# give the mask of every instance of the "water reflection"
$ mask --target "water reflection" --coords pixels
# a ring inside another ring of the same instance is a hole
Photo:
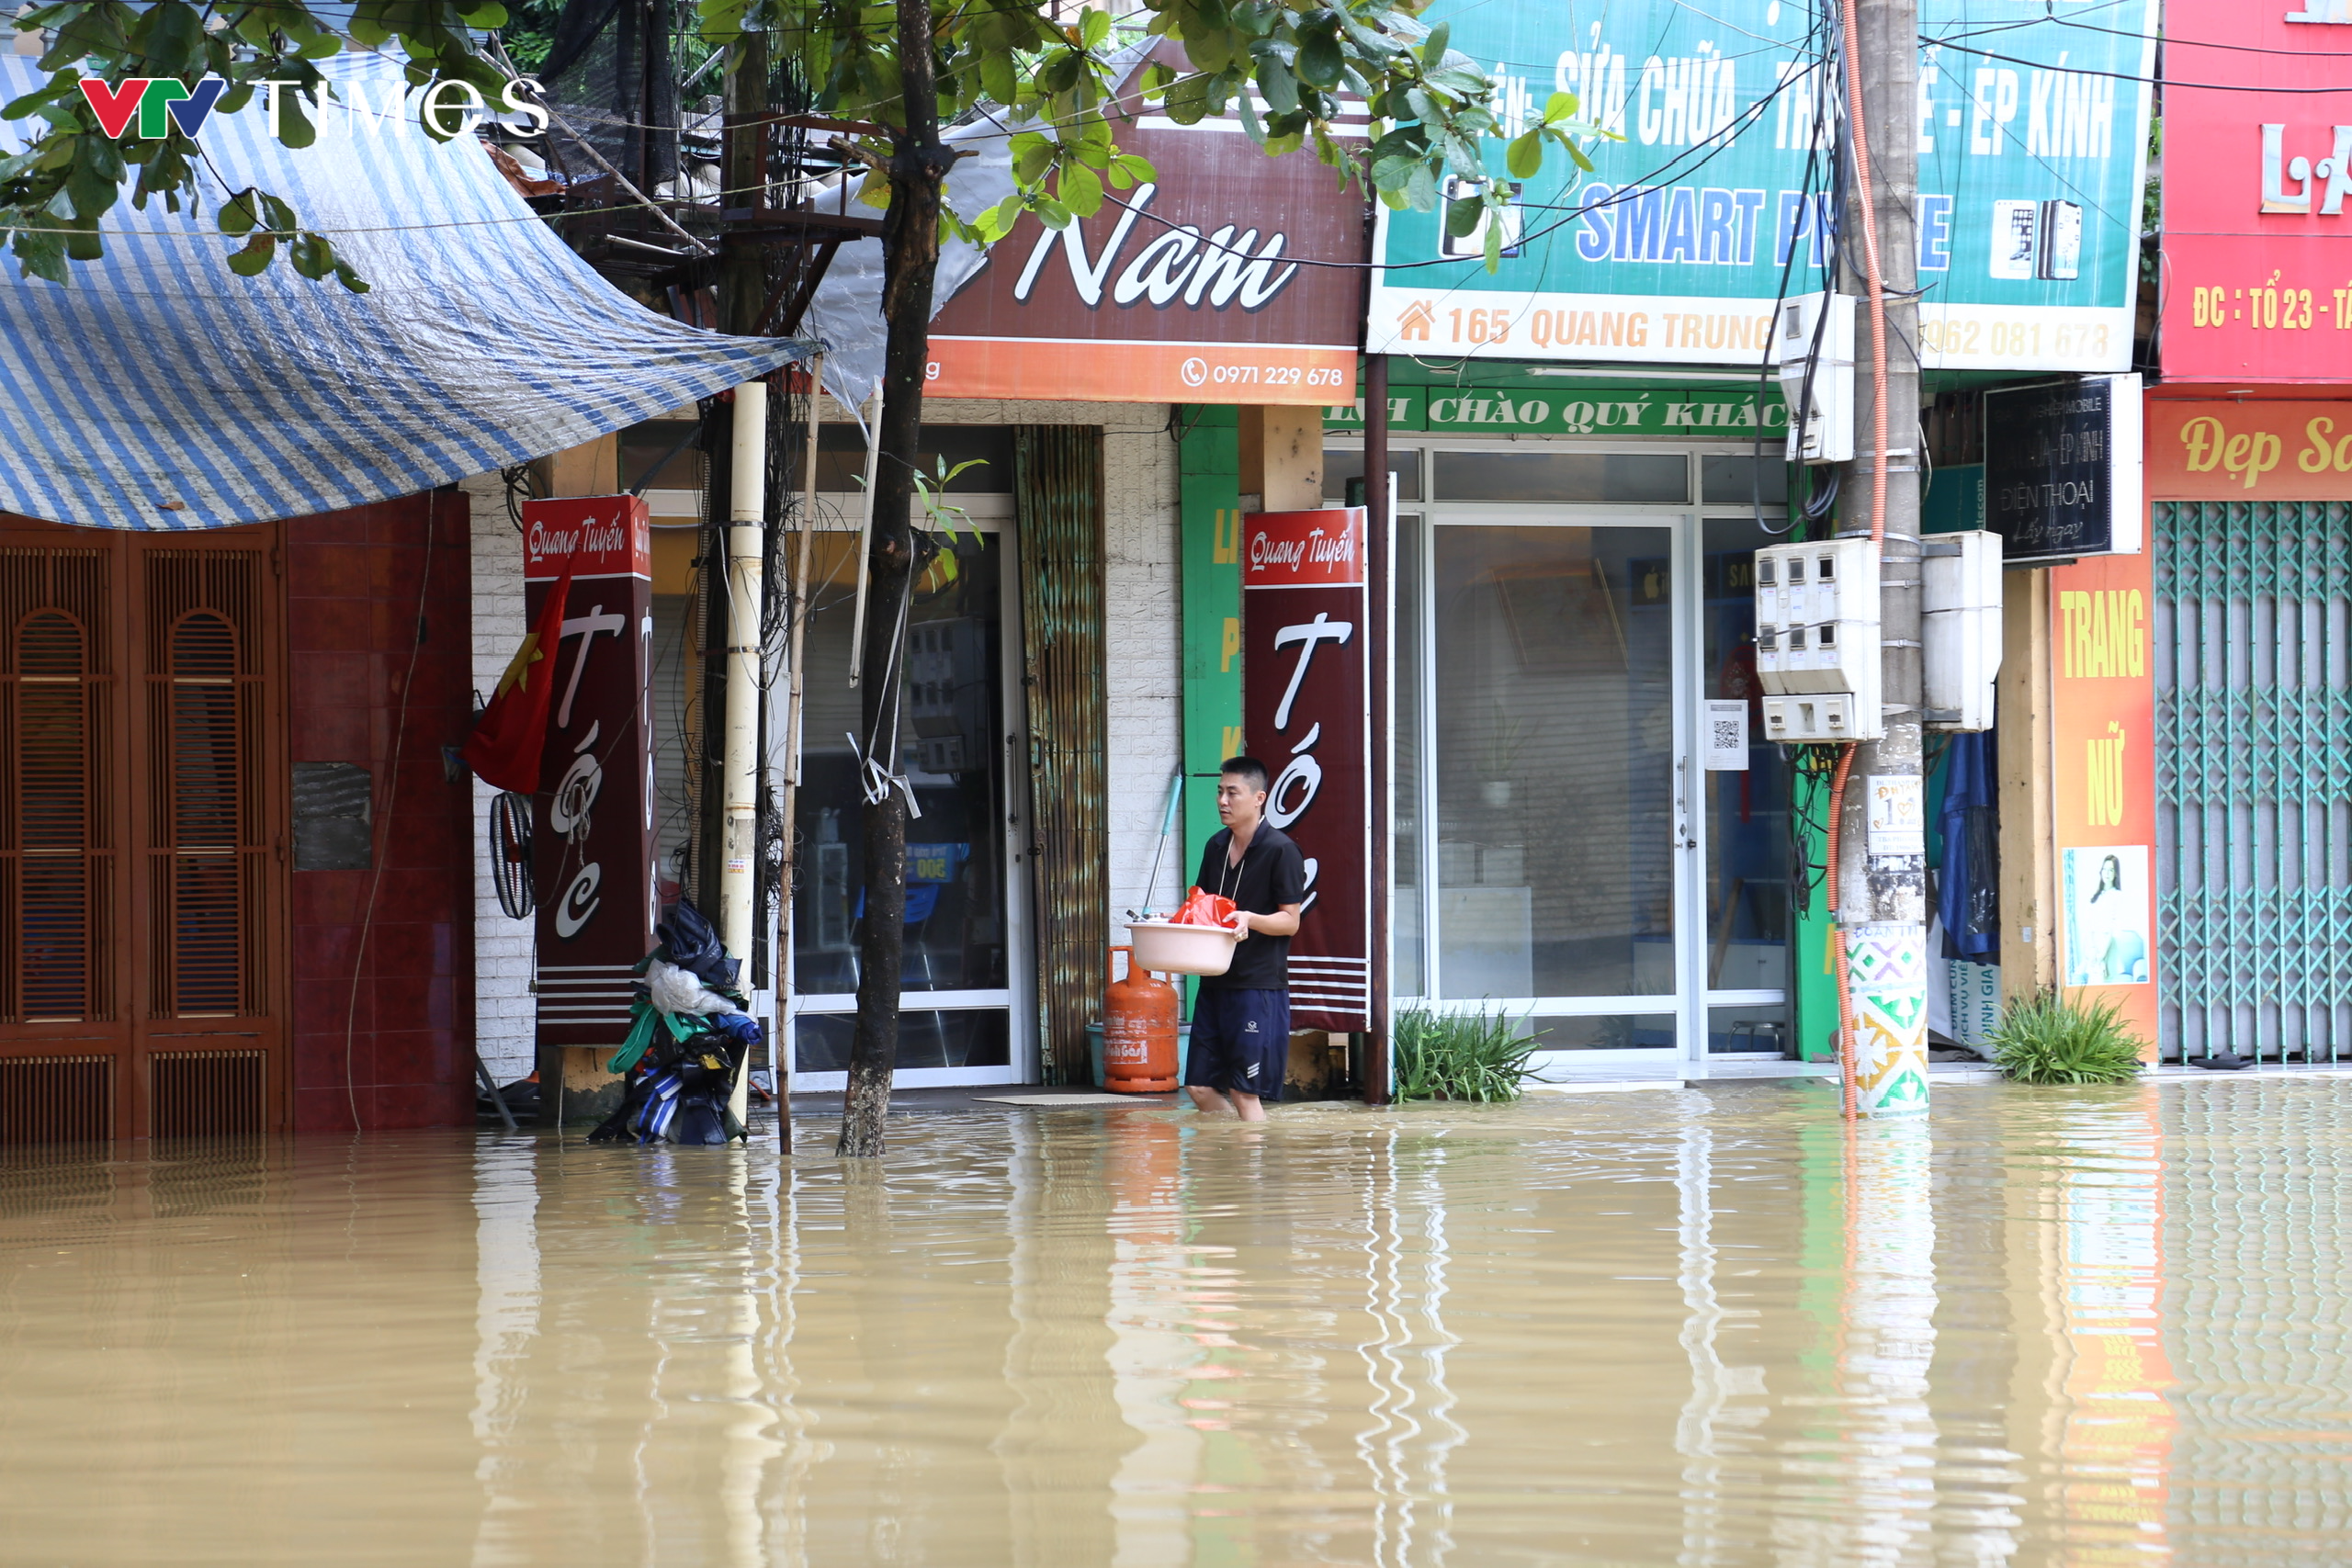
[[[2340,1479],[2347,1368],[2336,1190],[2352,1125],[2333,1085],[2265,1083],[2037,1094],[1952,1089],[1926,1125],[1843,1128],[1827,1096],[1804,1087],[1562,1099],[1508,1109],[1289,1111],[1263,1132],[1147,1109],[910,1119],[879,1169],[754,1151],[622,1151],[546,1139],[442,1135],[0,1165],[0,1492],[13,1562],[180,1562],[193,1540],[236,1562],[1081,1565],[1604,1563],[1996,1564],[2327,1562],[2351,1522]]]
[[[2162,1168],[2154,1089],[2140,1089],[2110,1104],[2069,1117],[2061,1124],[2054,1235],[2058,1279],[2046,1302],[2055,1330],[2061,1409],[2054,1426],[2058,1465],[2065,1477],[2055,1495],[2056,1532],[2078,1564],[2143,1562],[2169,1556],[2167,1479],[2175,1421],[2166,1394],[2173,1383],[2163,1333]]]
[[[1448,1353],[1461,1342],[1445,1325],[1448,1215],[1442,1181],[1448,1151],[1441,1142],[1404,1138],[1393,1124],[1370,1141],[1363,1210],[1367,1314],[1373,1330],[1361,1348],[1369,1390],[1368,1415],[1358,1443],[1373,1501],[1371,1562],[1380,1566],[1443,1562],[1453,1551],[1453,1502],[1445,1474],[1449,1455],[1468,1434],[1452,1414],[1456,1403],[1446,1380]]]

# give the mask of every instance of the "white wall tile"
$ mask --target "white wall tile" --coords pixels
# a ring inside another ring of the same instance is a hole
[[[529,1074],[533,1070],[537,1005],[529,991],[534,971],[533,922],[511,920],[498,904],[488,855],[488,811],[497,791],[476,778],[474,791],[475,978],[476,1048],[502,1086]],[[525,634],[521,539],[508,514],[503,480],[494,472],[460,482],[471,502],[473,615],[473,684],[480,698],[489,697]]]

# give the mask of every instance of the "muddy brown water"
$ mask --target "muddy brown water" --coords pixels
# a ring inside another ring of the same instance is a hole
[[[2066,1091],[1940,1087],[1930,1125],[1842,1130],[1830,1095],[1809,1084],[1546,1098],[1503,1109],[1289,1108],[1261,1132],[1159,1109],[965,1111],[899,1119],[879,1168],[748,1151],[614,1149],[528,1135],[411,1134],[0,1165],[0,1561],[7,1563],[1217,1565],[2314,1563],[2352,1562],[2346,1190],[2352,1084],[2280,1079]]]

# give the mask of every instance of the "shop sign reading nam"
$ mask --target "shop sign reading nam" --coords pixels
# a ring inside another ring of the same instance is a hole
[[[931,395],[1191,403],[1329,404],[1354,397],[1365,242],[1361,194],[1306,152],[1269,159],[1231,117],[1183,127],[1142,103],[1132,76],[1117,135],[1121,150],[1149,161],[1156,178],[1113,196],[1095,215],[1054,231],[1025,216],[933,321],[927,390]],[[1344,141],[1363,136],[1362,111],[1334,130]],[[1181,69],[1183,59],[1171,43],[1159,55]]]

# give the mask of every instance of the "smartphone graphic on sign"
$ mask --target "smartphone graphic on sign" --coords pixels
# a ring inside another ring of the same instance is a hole
[[[1995,201],[1990,276],[1999,279],[2060,281],[2078,278],[2083,230],[2083,208],[2075,202],[2056,199],[2041,201],[2007,200]]]

